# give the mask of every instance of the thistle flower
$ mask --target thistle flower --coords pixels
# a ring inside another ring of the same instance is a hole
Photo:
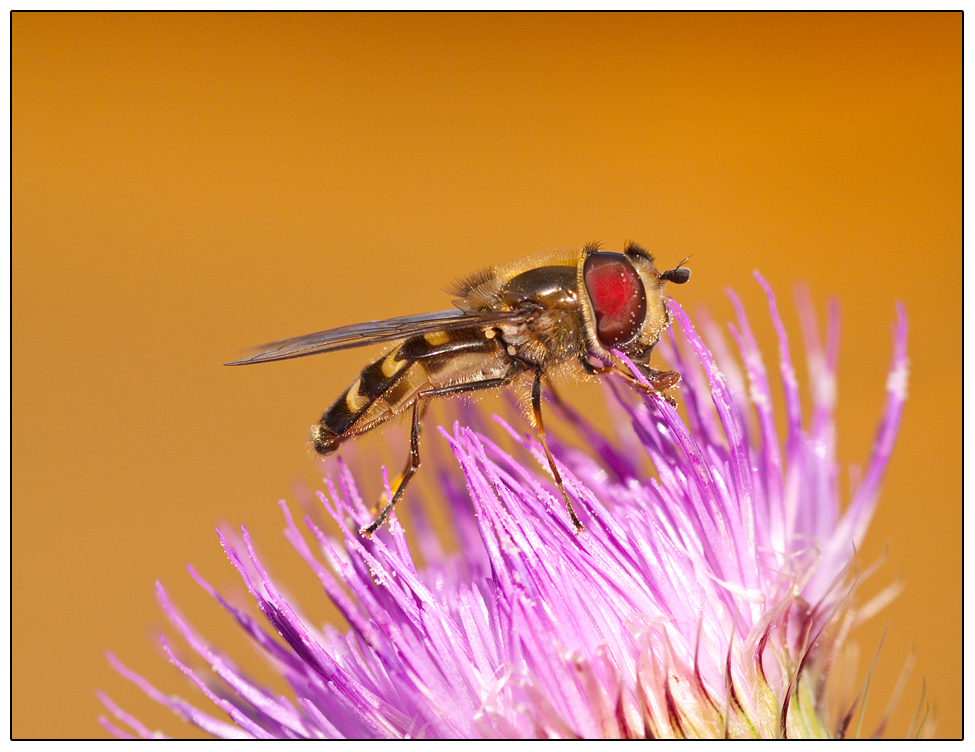
[[[239,539],[219,532],[221,542],[271,629],[229,604],[190,567],[191,576],[232,615],[293,689],[293,698],[280,697],[252,682],[184,621],[158,586],[159,599],[170,622],[213,672],[202,672],[181,662],[163,639],[166,654],[229,720],[162,694],[110,655],[114,668],[184,719],[221,737],[842,737],[853,710],[838,705],[825,679],[851,626],[877,605],[857,608],[849,568],[868,526],[907,395],[906,321],[899,308],[886,404],[870,462],[845,510],[841,510],[833,417],[838,336],[837,307],[830,307],[825,349],[807,297],[800,300],[813,412],[805,427],[786,334],[769,286],[761,278],[779,340],[779,371],[786,411],[784,443],[775,431],[770,382],[740,302],[732,295],[739,322],[730,328],[744,364],[744,378],[714,324],[706,323],[713,356],[680,307],[670,302],[680,333],[672,332],[665,354],[684,379],[680,395],[688,420],[657,396],[640,398],[612,383],[613,406],[634,430],[621,430],[616,448],[566,407],[559,408],[585,441],[586,453],[552,439],[560,471],[587,529],[576,535],[548,475],[543,449],[533,436],[501,423],[522,448],[513,457],[485,433],[457,425],[441,431],[464,475],[439,467],[441,490],[457,530],[460,552],[445,554],[414,504],[415,529],[426,564],[418,568],[395,515],[388,529],[367,542],[355,533],[371,516],[344,465],[319,501],[341,530],[341,539],[327,535],[309,517],[304,520],[316,545],[310,546],[282,501],[287,536],[348,622],[349,632],[309,624],[282,595],[257,556],[245,528]],[[102,694],[110,713],[140,736],[153,734]],[[104,717],[102,724],[118,737],[130,734]]]

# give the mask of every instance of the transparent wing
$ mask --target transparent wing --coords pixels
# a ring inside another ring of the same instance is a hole
[[[405,339],[413,336],[470,327],[488,326],[504,322],[515,323],[526,320],[527,314],[523,311],[501,311],[467,312],[456,310],[438,312],[349,325],[266,344],[255,348],[252,354],[226,364],[232,366],[275,361]]]

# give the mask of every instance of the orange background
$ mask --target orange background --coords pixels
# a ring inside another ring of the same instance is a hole
[[[103,656],[109,649],[164,690],[211,707],[158,652],[154,637],[163,621],[152,591],[157,578],[205,637],[263,676],[231,621],[184,573],[190,561],[213,583],[247,600],[212,531],[218,522],[245,523],[276,574],[313,620],[330,617],[315,580],[284,540],[278,498],[293,500],[296,479],[322,487],[305,444],[307,430],[367,359],[361,351],[234,370],[222,367],[242,347],[340,324],[444,308],[443,287],[481,266],[600,239],[610,251],[633,237],[671,265],[690,255],[693,279],[673,292],[691,314],[706,304],[719,321],[730,320],[726,286],[741,293],[772,367],[776,350],[762,294],[750,275],[757,268],[775,287],[797,351],[801,340],[790,290],[806,279],[821,313],[831,294],[843,303],[837,448],[843,465],[866,461],[882,407],[896,300],[910,316],[911,398],[861,561],[866,567],[890,548],[887,563],[862,586],[865,598],[902,576],[905,593],[856,633],[864,676],[886,622],[890,626],[872,683],[864,730],[872,730],[912,646],[918,659],[889,731],[906,732],[925,680],[941,737],[961,735],[962,409],[962,15],[773,15],[100,15],[15,13],[12,20],[13,120],[13,736],[22,737],[101,736],[99,687],[152,727],[186,735],[187,728],[112,671]],[[363,440],[362,453],[404,461],[405,430]],[[583,386],[569,391],[572,402],[598,414],[602,391]],[[378,489],[378,463],[373,462],[362,485]]]

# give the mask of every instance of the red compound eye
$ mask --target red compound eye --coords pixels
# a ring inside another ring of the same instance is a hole
[[[588,256],[584,262],[583,279],[595,315],[597,339],[606,347],[614,347],[632,340],[640,330],[646,317],[647,305],[644,287],[639,275],[623,254],[604,252],[597,252]]]

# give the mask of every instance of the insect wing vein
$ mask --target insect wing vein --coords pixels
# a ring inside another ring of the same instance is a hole
[[[226,364],[234,366],[288,359],[405,339],[413,336],[470,327],[488,326],[504,322],[517,322],[526,319],[526,312],[514,310],[474,312],[449,310],[438,312],[349,325],[257,346],[252,354]]]

